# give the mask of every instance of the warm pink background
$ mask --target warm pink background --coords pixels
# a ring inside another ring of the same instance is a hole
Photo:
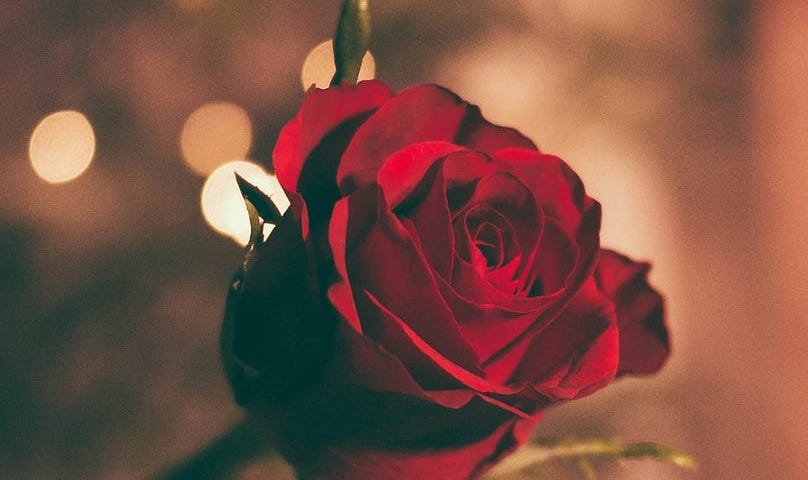
[[[675,444],[692,453],[700,464],[697,474],[646,461],[600,468],[605,479],[808,479],[808,386],[808,252],[808,8],[803,1],[583,0],[430,2],[425,0],[371,0],[375,31],[373,41],[379,75],[397,88],[423,81],[440,82],[480,106],[491,120],[519,128],[544,149],[565,157],[604,206],[603,243],[655,264],[651,279],[667,296],[675,354],[657,378],[623,381],[591,398],[553,410],[538,433],[649,439]],[[0,10],[0,391],[0,478],[140,478],[189,454],[240,418],[218,365],[217,334],[227,281],[240,256],[239,247],[206,228],[197,205],[202,182],[180,163],[176,138],[187,115],[205,101],[228,100],[244,106],[258,128],[251,155],[267,159],[278,130],[302,97],[297,73],[308,50],[331,34],[338,9],[336,1],[150,1],[142,2],[5,0]],[[29,134],[44,114],[67,108],[83,110],[94,124],[99,142],[94,163],[83,177],[67,185],[49,186],[35,177],[25,156]],[[241,478],[260,478],[279,463],[271,460],[246,468]]]

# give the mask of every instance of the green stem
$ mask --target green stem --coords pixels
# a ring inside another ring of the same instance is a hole
[[[250,462],[261,457],[269,451],[271,447],[265,435],[254,422],[246,418],[203,449],[181,463],[153,477],[153,480],[221,480],[234,477],[238,470]]]
[[[368,0],[345,0],[341,12],[333,43],[336,71],[330,85],[338,85],[343,82],[356,83],[363,58],[368,48],[371,26]]]
[[[584,476],[585,480],[596,480],[597,476],[593,466],[589,460],[585,458],[579,458],[577,463],[579,468]]]
[[[695,468],[695,462],[686,454],[672,447],[652,442],[646,442],[628,443],[619,441],[595,440],[576,440],[542,439],[532,444],[526,445],[514,456],[492,471],[494,478],[555,460],[566,459],[582,459],[586,461],[596,459],[634,459],[645,458],[669,462],[681,467],[690,469]]]

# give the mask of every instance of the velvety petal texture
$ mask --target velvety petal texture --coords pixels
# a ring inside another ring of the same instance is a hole
[[[229,300],[223,342],[229,346],[225,365],[240,401],[266,421],[279,446],[304,480],[429,478],[456,480],[474,479],[526,439],[545,407],[591,394],[623,374],[648,374],[659,370],[670,352],[662,299],[647,283],[648,266],[600,247],[601,204],[587,195],[582,181],[562,159],[542,152],[515,129],[490,124],[478,110],[441,86],[419,84],[395,94],[379,80],[309,90],[297,115],[282,129],[271,160],[282,186],[289,192],[293,207],[264,245],[256,245],[246,258],[237,288]]]
[[[595,277],[601,291],[615,304],[620,338],[620,358],[618,374],[653,374],[662,367],[670,353],[669,337],[664,320],[664,300],[647,282],[647,275],[650,268],[649,264],[635,262],[616,252],[604,249],[601,254]]]
[[[389,100],[366,122],[357,131],[344,155],[337,171],[337,180],[343,194],[374,182],[378,171],[388,156],[412,144],[428,141],[446,141],[478,151],[492,153],[503,148],[516,147],[535,150],[535,145],[514,129],[492,125],[482,117],[478,107],[470,105],[448,90],[434,85],[417,85],[404,90]]]
[[[536,421],[512,419],[504,423],[484,438],[455,447],[425,450],[395,451],[384,451],[355,448],[331,448],[312,462],[298,469],[299,480],[410,480],[414,478],[450,480],[464,480],[481,476],[502,458],[526,441]]]

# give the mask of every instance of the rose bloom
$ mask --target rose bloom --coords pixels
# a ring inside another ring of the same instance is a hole
[[[653,374],[670,353],[661,297],[646,282],[648,267],[599,246],[600,204],[587,195],[579,178],[562,159],[542,152],[518,131],[488,123],[476,108],[442,87],[420,84],[396,94],[377,80],[308,91],[298,114],[280,133],[271,163],[292,204],[268,239],[250,246],[230,291],[222,338],[224,364],[238,401],[253,412],[303,479],[470,479],[478,477],[528,438],[546,406],[591,394],[623,374]],[[274,216],[266,198],[252,199],[265,218]]]

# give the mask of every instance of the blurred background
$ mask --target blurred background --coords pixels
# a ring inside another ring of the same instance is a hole
[[[300,73],[309,52],[333,33],[340,2],[287,0],[4,0],[0,16],[0,477],[11,479],[143,479],[197,451],[241,418],[218,363],[218,333],[228,281],[241,256],[242,224],[232,224],[229,173],[235,167],[273,185],[261,167],[232,161],[268,161],[280,127],[293,115],[303,95],[302,83],[322,75],[313,59],[304,81]],[[654,263],[651,280],[666,295],[674,352],[665,370],[653,379],[625,379],[590,398],[551,410],[537,433],[662,441],[692,453],[700,467],[695,473],[647,461],[598,466],[599,479],[808,479],[808,371],[808,188],[808,6],[802,0],[577,0],[467,1],[372,0],[373,35],[366,76],[377,75],[397,89],[419,82],[439,82],[479,106],[491,121],[519,128],[545,150],[564,157],[581,175],[591,195],[604,204],[603,244]],[[244,468],[239,478],[292,478],[279,460],[270,458]],[[567,478],[584,478],[576,469],[567,469]]]

